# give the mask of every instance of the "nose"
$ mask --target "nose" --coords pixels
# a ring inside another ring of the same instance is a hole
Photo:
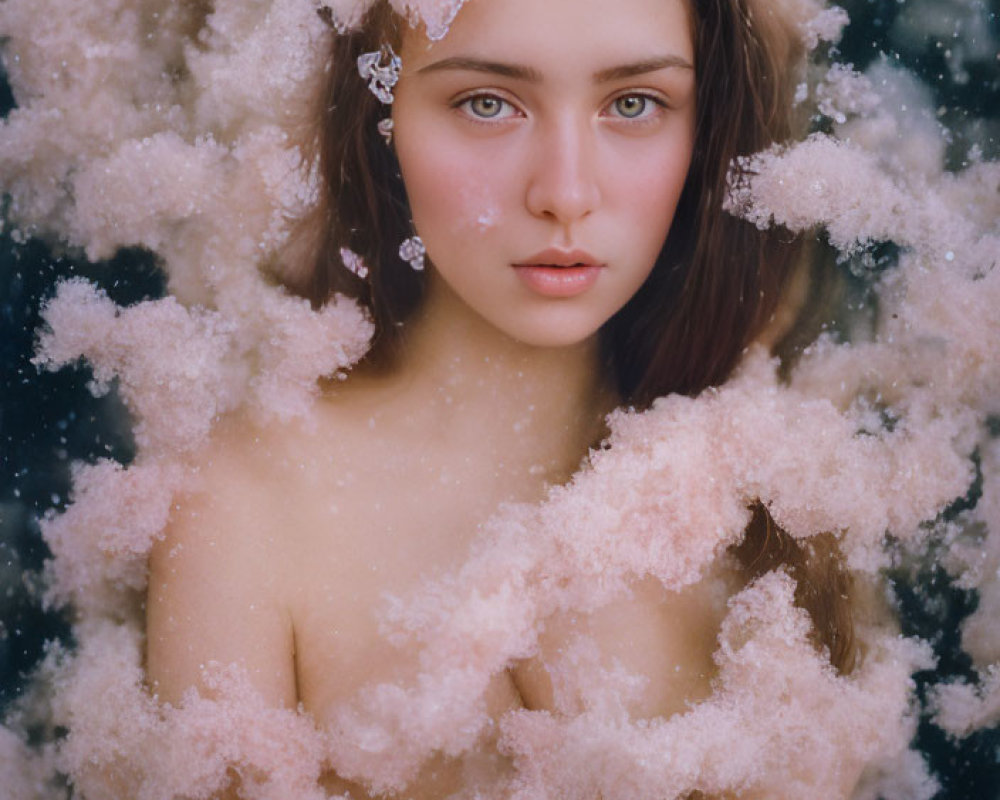
[[[555,222],[567,228],[591,214],[600,204],[601,195],[598,183],[594,133],[585,121],[563,119],[554,122],[547,130],[539,130],[539,139],[533,159],[533,167],[527,188],[526,205],[532,215]]]

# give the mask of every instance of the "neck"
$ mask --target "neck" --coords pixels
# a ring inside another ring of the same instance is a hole
[[[567,347],[551,348],[531,346],[507,336],[466,306],[450,289],[432,280],[423,307],[407,325],[402,348],[387,374],[376,376],[409,411],[419,415],[421,423],[442,443],[485,451],[493,462],[517,469],[529,469],[552,480],[564,480],[575,470],[586,450],[604,434],[604,417],[616,404],[617,398],[610,388],[601,359],[597,335]]]

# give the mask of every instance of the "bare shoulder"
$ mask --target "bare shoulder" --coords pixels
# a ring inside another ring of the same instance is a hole
[[[295,705],[292,633],[283,599],[282,524],[275,500],[282,491],[266,433],[246,419],[236,418],[221,422],[213,436],[193,459],[190,484],[175,499],[167,531],[151,552],[147,609],[147,676],[152,689],[166,702],[177,702],[190,687],[203,688],[204,668],[211,664],[238,664],[248,670],[253,682],[275,705]]]
[[[347,442],[351,435],[351,422],[318,407],[311,416],[289,420],[258,420],[241,413],[220,420],[207,443],[190,459],[191,478],[175,504],[170,538],[193,534],[200,540],[223,542],[235,548],[282,546],[294,535],[294,528],[287,524],[319,478],[329,478],[345,462],[344,453],[357,445]]]
[[[265,431],[248,420],[242,417],[225,420],[218,425],[212,436],[189,461],[190,475],[183,489],[175,498],[169,526],[163,539],[154,550],[153,559],[155,565],[165,558],[180,558],[184,549],[199,549],[208,557],[217,552],[220,561],[232,562],[234,557],[245,550],[259,548],[268,541],[273,494],[282,488],[273,481],[276,471],[269,451],[270,443]]]

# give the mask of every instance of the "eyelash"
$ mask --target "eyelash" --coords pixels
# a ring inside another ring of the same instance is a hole
[[[486,117],[473,113],[471,109],[471,104],[477,100],[490,99],[494,100],[505,106],[515,110],[518,110],[514,104],[495,93],[487,92],[477,92],[458,98],[451,106],[457,110],[466,108],[465,114],[471,120],[480,124],[496,124],[497,121],[502,120],[509,119],[510,115],[504,116]]]
[[[633,125],[649,124],[655,122],[668,107],[667,102],[657,95],[646,92],[637,92],[633,91],[620,94],[613,98],[606,108],[613,108],[621,101],[628,98],[642,99],[646,103],[640,116],[635,117],[617,116],[618,119]]]
[[[615,118],[630,124],[642,124],[651,122],[653,117],[659,114],[646,113],[651,105],[655,113],[669,108],[667,102],[655,94],[639,91],[628,91],[617,95],[610,100],[605,109],[613,108],[620,101],[627,98],[635,98],[645,100],[647,104],[640,116],[634,117],[619,116]],[[452,108],[459,110],[477,100],[488,99],[494,100],[507,107],[521,113],[513,103],[496,93],[482,91],[460,97],[452,103]],[[465,112],[466,117],[477,124],[494,125],[511,118],[511,115],[485,117],[476,114],[468,107]]]

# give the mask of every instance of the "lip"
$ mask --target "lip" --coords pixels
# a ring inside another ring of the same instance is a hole
[[[579,249],[565,250],[554,248],[549,248],[513,265],[517,267],[558,267],[562,268],[573,267],[597,267],[604,266],[600,261],[587,252]]]
[[[550,248],[512,265],[523,284],[534,293],[549,298],[571,298],[586,292],[596,283],[604,265],[585,251]]]

